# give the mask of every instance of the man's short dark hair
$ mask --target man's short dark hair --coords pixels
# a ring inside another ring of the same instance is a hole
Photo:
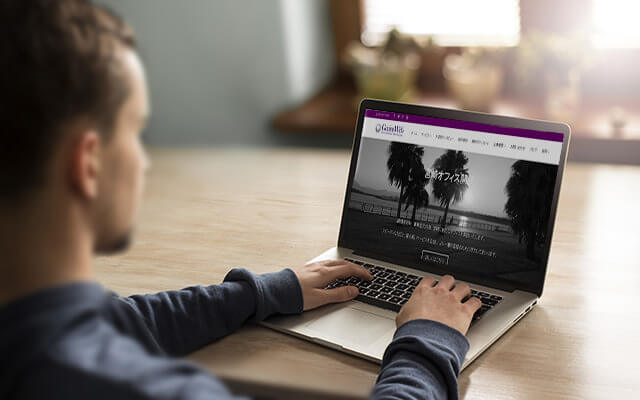
[[[59,142],[63,127],[77,119],[83,118],[93,124],[104,137],[108,139],[120,108],[128,96],[129,88],[123,74],[123,65],[117,57],[117,47],[135,48],[135,40],[132,29],[114,14],[85,0],[0,0],[0,203],[15,201],[43,183],[45,165]]]

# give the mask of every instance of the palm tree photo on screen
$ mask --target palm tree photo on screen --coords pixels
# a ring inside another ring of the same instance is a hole
[[[388,175],[389,181],[395,186],[400,188],[400,196],[398,200],[397,213],[397,218],[400,218],[400,215],[402,203],[406,197],[405,190],[412,176],[412,171],[421,168],[424,170],[424,166],[422,162],[422,157],[424,154],[424,149],[414,144],[395,142],[391,142],[388,149],[389,157],[387,161]]]
[[[429,178],[427,178],[427,173],[421,160],[418,166],[411,169],[408,183],[404,193],[404,196],[400,198],[400,201],[405,203],[405,211],[411,206],[413,206],[411,221],[411,226],[414,226],[417,210],[424,207],[428,207],[429,203],[429,195],[426,187],[429,182]]]
[[[545,242],[550,214],[551,201],[555,187],[556,166],[520,160],[515,162],[511,168],[512,173],[505,187],[505,191],[508,197],[505,207],[505,211],[511,220],[511,226],[515,234],[519,235],[519,242],[525,244],[527,259],[536,260],[535,247]]]
[[[446,222],[449,209],[449,206],[462,200],[465,192],[468,187],[466,181],[455,182],[450,180],[444,180],[434,179],[432,184],[434,197],[439,200],[441,206],[445,208],[443,217],[441,221],[442,228],[446,227]],[[433,169],[439,172],[444,172],[453,175],[468,177],[470,173],[466,167],[468,162],[468,158],[462,151],[448,150],[434,162]]]
[[[370,138],[362,138],[344,222],[343,240],[351,248],[383,258],[392,258],[394,262],[431,269],[440,268],[448,272],[483,274],[484,276],[527,282],[537,277],[541,265],[539,245],[548,241],[546,234],[557,170],[557,166],[486,154]]]

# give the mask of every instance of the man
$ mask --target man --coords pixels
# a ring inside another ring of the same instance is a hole
[[[223,384],[196,365],[177,358],[230,333],[247,321],[258,321],[276,313],[299,313],[328,303],[351,300],[358,294],[355,287],[322,290],[327,283],[339,277],[371,278],[366,269],[344,261],[327,261],[257,276],[242,268],[230,271],[222,284],[125,298],[106,291],[92,280],[92,255],[126,249],[136,217],[148,161],[139,138],[149,112],[144,69],[136,52],[133,31],[116,17],[84,0],[0,0],[0,125],[3,129],[0,147],[0,371],[0,399],[120,399],[224,399],[233,397]],[[380,375],[372,393],[372,398],[457,398],[457,374],[469,345],[464,336],[480,301],[470,297],[469,287],[446,275],[435,287],[432,278],[425,278],[397,317],[398,330],[385,355]]]

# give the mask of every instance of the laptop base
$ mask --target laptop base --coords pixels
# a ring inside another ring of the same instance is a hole
[[[299,315],[289,316],[274,316],[261,323],[266,327],[314,342],[330,348],[354,355],[373,362],[381,363],[385,349],[392,340],[396,327],[395,322],[396,312],[354,300],[345,303],[328,305]],[[472,289],[499,294],[504,300],[473,324],[466,336],[470,344],[462,369],[466,367],[527,313],[533,308],[539,298],[534,294],[521,291],[507,292],[467,282]],[[439,275],[432,274],[352,254],[352,250],[334,247],[308,262],[341,259],[348,257],[410,274],[421,276],[432,276],[439,280]]]

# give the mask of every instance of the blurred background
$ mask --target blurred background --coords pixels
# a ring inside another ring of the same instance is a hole
[[[184,2],[165,0],[97,0],[123,16],[136,31],[149,78],[153,111],[145,141],[152,146],[282,146],[351,147],[359,99],[369,97],[565,122],[573,127],[569,160],[640,164],[640,25],[636,20],[640,12],[640,2],[625,0],[311,0],[231,1],[191,0]]]

